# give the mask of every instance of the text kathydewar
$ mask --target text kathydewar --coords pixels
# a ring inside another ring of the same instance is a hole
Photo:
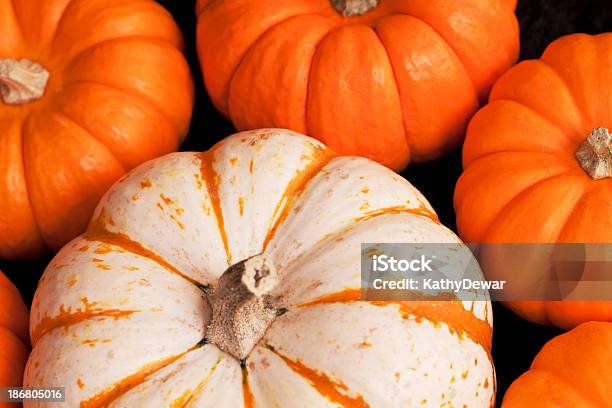
[[[456,293],[463,291],[478,290],[503,290],[506,283],[504,280],[499,281],[497,280],[488,281],[484,280],[475,280],[466,278],[458,280],[450,279],[416,278],[403,278],[397,279],[391,278],[389,279],[377,278],[372,281],[372,288],[376,290],[400,290],[449,291],[451,290]]]

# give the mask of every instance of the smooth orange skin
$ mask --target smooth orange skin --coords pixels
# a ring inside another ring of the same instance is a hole
[[[187,133],[193,105],[193,85],[188,65],[182,54],[182,36],[170,14],[153,0],[95,0],[86,2],[70,0],[34,0],[22,1],[0,0],[0,58],[29,59],[39,63],[49,71],[50,79],[43,97],[33,102],[17,106],[4,105],[0,100],[0,258],[26,258],[39,256],[46,251],[54,251],[83,231],[97,203],[105,191],[128,170],[145,161],[175,150]]]
[[[487,243],[612,243],[612,179],[592,180],[582,169],[574,157],[575,152],[595,126],[612,129],[612,86],[609,80],[612,76],[612,33],[594,36],[579,34],[561,38],[551,44],[540,59],[521,62],[502,76],[492,89],[490,103],[477,113],[469,125],[463,152],[464,172],[458,182],[454,198],[459,234],[465,241]],[[508,302],[509,307],[523,317],[534,322],[554,325],[566,329],[591,320],[612,321],[612,302],[607,301]]]
[[[198,48],[205,83],[214,104],[240,130],[268,127],[287,128],[315,137],[340,154],[366,156],[396,170],[401,170],[411,161],[427,161],[439,157],[461,143],[468,120],[486,98],[493,82],[517,60],[519,48],[518,26],[514,13],[517,0],[381,0],[377,8],[362,16],[342,18],[327,0],[199,0],[196,9],[199,18],[197,30]]]
[[[570,331],[549,341],[536,356],[529,370],[514,381],[504,396],[502,408],[600,408],[612,406],[612,344],[612,322],[589,322],[584,323]]]
[[[28,323],[29,318],[28,311],[17,288],[12,284],[4,274],[0,271],[0,317],[0,387],[17,387],[22,385],[23,372],[29,352],[29,346]],[[7,407],[20,406],[19,404],[0,403],[1,408]]]

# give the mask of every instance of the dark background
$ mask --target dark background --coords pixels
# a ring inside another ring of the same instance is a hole
[[[521,28],[521,60],[538,58],[550,42],[562,35],[580,32],[594,34],[612,30],[612,0],[519,0],[517,12]],[[512,381],[529,368],[532,359],[543,344],[562,332],[558,329],[531,324],[519,318],[500,304],[494,303],[494,323],[493,355],[497,372],[498,388],[498,403],[500,403],[505,391]],[[173,14],[184,33],[187,57],[191,66],[196,86],[196,101],[190,133],[180,150],[193,151],[206,150],[218,141],[234,132],[231,123],[219,115],[211,104],[203,84],[195,47],[195,0],[157,0]],[[430,201],[444,224],[455,230],[455,216],[452,203],[452,192],[462,169],[460,149],[439,160],[425,164],[412,165],[401,174],[412,182]],[[0,267],[16,284],[22,293],[26,303],[30,304],[38,280],[50,257],[38,261],[18,262],[0,261]]]

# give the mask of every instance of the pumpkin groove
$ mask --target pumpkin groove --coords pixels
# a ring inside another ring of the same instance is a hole
[[[223,217],[223,212],[220,203],[218,181],[219,175],[214,171],[213,164],[215,148],[214,146],[208,151],[201,154],[201,176],[205,183],[208,191],[219,230],[220,235],[226,252],[228,266],[232,264],[232,255],[229,247],[227,235],[224,224]]]

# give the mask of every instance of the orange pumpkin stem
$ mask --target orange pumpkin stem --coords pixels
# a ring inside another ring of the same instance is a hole
[[[579,147],[575,154],[577,160],[583,169],[591,178],[595,180],[612,177],[612,136],[607,128],[595,128],[583,143]]]
[[[207,331],[206,340],[240,360],[244,360],[263,336],[270,325],[278,315],[282,313],[282,309],[273,306],[273,300],[270,294],[277,284],[278,280],[278,275],[271,259],[265,254],[260,254],[240,262],[227,269],[221,276],[217,286],[209,298],[210,305],[212,310],[212,318]]]
[[[41,98],[44,94],[49,77],[49,72],[41,65],[35,62],[25,59],[18,60],[12,59],[0,59],[0,92],[3,102],[8,105],[18,105],[27,103]]]
[[[331,0],[331,3],[338,13],[344,17],[357,16],[362,15],[372,10],[378,6],[379,0]]]

